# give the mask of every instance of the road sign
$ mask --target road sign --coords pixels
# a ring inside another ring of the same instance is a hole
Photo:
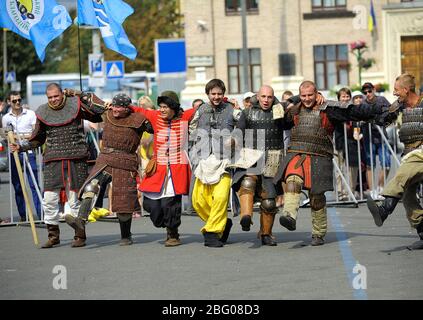
[[[6,72],[6,81],[7,83],[11,83],[16,81],[16,75],[15,71],[10,71],[12,72]]]
[[[187,69],[186,59],[186,48],[184,39],[155,39],[155,58],[156,72],[158,75],[169,74],[181,73],[185,73]]]
[[[121,61],[107,61],[106,64],[106,77],[110,79],[117,78],[123,78],[124,76],[124,62],[123,60]]]
[[[11,89],[12,91],[16,91],[20,92],[21,90],[21,82],[12,82],[11,85]]]
[[[104,62],[104,58],[103,54],[89,54],[89,73],[91,77],[103,77],[104,75],[104,66],[103,68]]]

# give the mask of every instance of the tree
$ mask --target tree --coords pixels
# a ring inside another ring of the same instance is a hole
[[[7,40],[7,58],[8,72],[15,70],[17,81],[21,82],[21,94],[25,96],[26,90],[26,77],[31,74],[37,74],[42,72],[43,66],[37,55],[32,42],[15,34],[15,33],[9,31],[6,32]],[[3,37],[4,33],[0,31],[0,43],[3,44]],[[3,50],[0,50],[0,61],[3,61]],[[0,69],[0,74],[3,75],[3,65],[1,62]],[[1,81],[3,84],[3,77]],[[7,94],[7,92],[2,94]]]
[[[78,27],[76,24],[72,24],[58,39],[56,39],[51,43],[46,51],[46,57],[43,69],[44,73],[80,73],[79,60],[79,49],[81,54],[81,72],[84,74],[88,74],[88,55],[92,50],[92,37],[91,30],[84,28],[79,28],[79,42],[78,39]],[[74,9],[69,13],[71,17],[76,17],[76,11]]]
[[[124,28],[127,35],[132,44],[137,48],[138,52],[137,58],[133,61],[105,47],[104,43],[101,39],[101,49],[105,56],[105,60],[125,60],[125,71],[130,72],[136,70],[154,71],[154,39],[181,37],[183,29],[180,20],[180,16],[177,12],[177,0],[124,0],[134,8],[134,13],[127,18],[124,23]],[[48,62],[45,70],[51,70],[55,72],[79,72],[77,26],[73,25],[62,34],[61,41],[56,40],[48,51]],[[80,27],[81,56],[83,73],[88,73],[88,54],[92,52],[91,31]],[[71,17],[75,17],[77,12],[70,12]]]
[[[177,11],[177,0],[145,0],[141,1],[137,0],[125,0],[134,8],[135,12],[125,20],[124,27],[130,41],[134,44],[138,51],[138,57],[133,61],[125,58],[125,67],[127,71],[140,70],[154,71],[154,40],[157,39],[181,37],[183,29],[180,20],[180,15]],[[106,60],[122,60],[124,57],[115,52],[106,48],[102,45]]]
[[[177,11],[177,7],[180,0],[124,0],[134,8],[134,13],[125,20],[124,27],[130,41],[134,44],[138,51],[138,56],[134,61],[127,59],[123,56],[105,47],[103,41],[101,41],[106,60],[125,60],[125,66],[126,72],[138,70],[154,71],[154,40],[157,39],[182,37],[183,29],[180,15]],[[46,57],[43,65],[37,56],[32,42],[21,37],[12,32],[7,32],[8,56],[8,69],[16,72],[18,81],[22,84],[22,92],[25,92],[26,78],[29,74],[79,72],[78,45],[78,29],[76,25],[72,25],[59,37],[51,42],[46,51]],[[80,28],[80,42],[82,73],[88,74],[88,55],[92,50],[92,32],[88,29]],[[72,18],[76,18],[76,11],[74,10],[69,13]],[[0,61],[2,61],[2,50],[0,50]],[[0,68],[1,75],[3,71],[1,63]],[[0,33],[0,41],[2,41],[2,33]]]

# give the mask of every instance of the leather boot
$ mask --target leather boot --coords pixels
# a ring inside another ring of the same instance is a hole
[[[72,247],[81,247],[85,246],[86,237],[85,228],[86,221],[80,217],[74,217],[74,216],[70,214],[66,214],[65,216],[65,220],[67,224],[75,230],[74,240],[72,241],[71,246]]]
[[[77,232],[78,233],[85,234],[85,228],[86,220],[79,216],[78,217],[74,217],[74,216],[70,214],[66,214],[64,218],[65,218],[66,223],[75,230],[75,236]]]
[[[223,244],[226,244],[228,238],[230,233],[231,227],[232,229],[233,224],[232,220],[229,218],[227,218],[227,222],[226,223],[225,228],[221,237],[220,240]]]
[[[260,222],[260,234],[262,245],[272,246],[276,246],[277,244],[272,235],[272,230],[275,217],[275,214],[262,211],[261,213]]]
[[[79,230],[75,231],[74,239],[71,244],[71,247],[75,247],[73,248],[80,247],[84,247],[86,244],[86,237],[85,228],[84,226],[84,230]]]
[[[373,217],[376,226],[381,227],[387,218],[394,210],[396,206],[400,199],[392,197],[385,197],[385,198],[379,206],[370,196],[367,200],[367,205]]]
[[[61,244],[60,243],[60,230],[58,225],[51,225],[47,224],[48,236],[48,240],[43,246],[42,244],[42,248],[51,248],[55,245]]]
[[[217,233],[207,232],[206,231],[203,235],[205,240],[204,245],[208,247],[212,247],[216,248],[219,247],[223,247],[223,243],[220,241]]]
[[[165,247],[172,247],[181,245],[181,242],[179,238],[178,228],[173,229],[169,228],[165,228],[167,229],[167,238],[165,242]]]
[[[279,221],[281,225],[290,231],[292,231],[296,230],[296,220],[288,215],[284,215],[287,213],[282,213],[284,214],[280,216]]]
[[[240,217],[241,215],[240,223],[243,231],[250,231],[250,227],[253,223],[252,221],[254,194],[252,193],[243,193],[240,197],[240,204],[241,208]]]
[[[133,243],[131,235],[132,237],[132,235],[130,231],[131,227],[132,219],[130,219],[125,221],[119,220],[120,229],[121,233],[121,240],[119,244],[121,246],[126,246],[134,244]]]

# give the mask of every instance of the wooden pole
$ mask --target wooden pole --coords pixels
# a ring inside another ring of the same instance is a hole
[[[22,169],[21,164],[19,158],[18,151],[14,151],[13,154],[15,160],[16,166],[20,181],[22,190],[23,193],[26,206],[29,212],[29,217],[34,243],[34,244],[38,246],[39,242],[35,227],[34,219],[30,201],[28,196]],[[15,144],[15,139],[13,131],[9,131],[8,134],[8,139],[10,143]]]

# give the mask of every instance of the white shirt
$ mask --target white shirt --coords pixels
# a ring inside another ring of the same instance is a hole
[[[143,192],[143,195],[148,198],[152,200],[158,200],[164,198],[174,197],[175,196],[175,192],[174,191],[171,170],[168,170],[168,175],[167,184],[163,186],[161,192]]]
[[[10,123],[13,127],[14,133],[25,134],[31,134],[37,118],[34,111],[26,109],[23,109],[20,115],[16,116],[11,110],[3,116],[2,121],[2,126],[5,130]]]

